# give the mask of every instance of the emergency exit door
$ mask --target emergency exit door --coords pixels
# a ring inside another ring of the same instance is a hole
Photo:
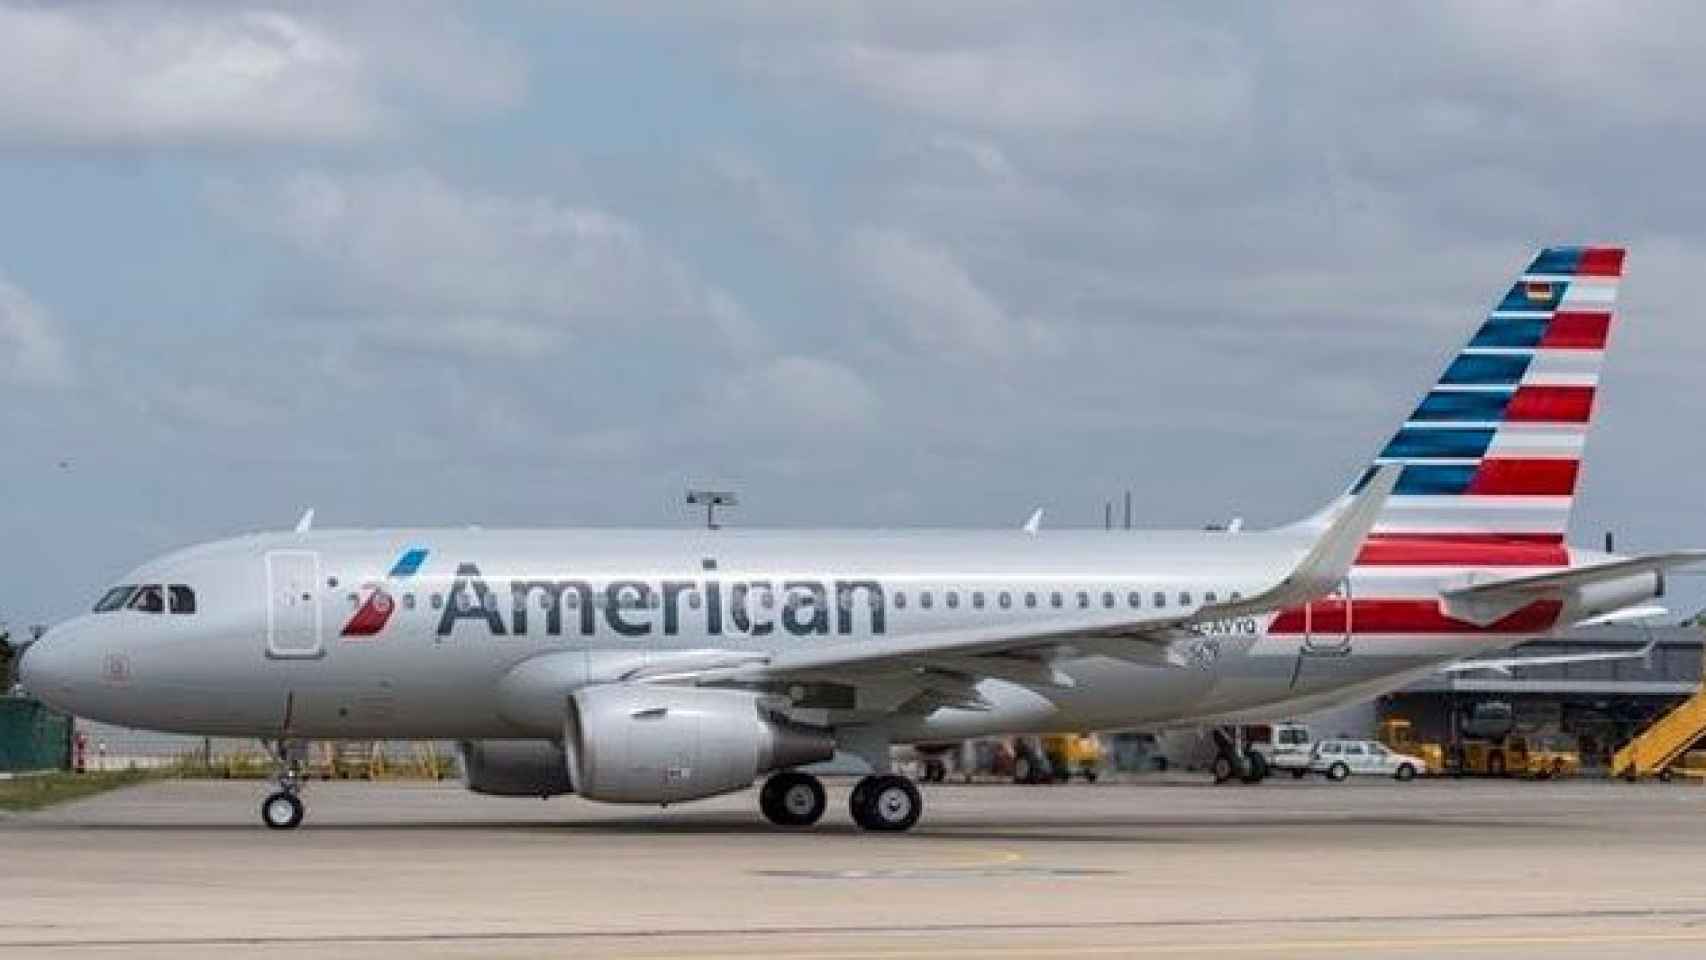
[[[315,551],[283,550],[270,552],[266,556],[268,603],[267,630],[267,656],[277,658],[314,658],[323,654],[321,612],[318,594],[320,561]]]

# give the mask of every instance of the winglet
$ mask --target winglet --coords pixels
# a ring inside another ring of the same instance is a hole
[[[315,515],[315,509],[310,506],[302,515],[296,524],[294,530],[295,533],[300,534],[308,532],[311,530]]]
[[[1328,594],[1348,575],[1363,544],[1374,527],[1399,479],[1402,467],[1396,463],[1378,467],[1360,491],[1333,515],[1308,552],[1291,572],[1275,586],[1259,594],[1232,602],[1204,607],[1198,618],[1214,619],[1236,614],[1265,612],[1308,603]]]
[[[1034,535],[1038,533],[1044,512],[1042,508],[1037,508],[1030,516],[1024,524],[1022,528],[1026,534]]]

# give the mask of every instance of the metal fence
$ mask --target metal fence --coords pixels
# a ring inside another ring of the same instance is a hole
[[[38,701],[19,697],[0,696],[0,773],[14,773],[64,769],[70,765],[72,746],[72,722],[70,718],[53,712]]]

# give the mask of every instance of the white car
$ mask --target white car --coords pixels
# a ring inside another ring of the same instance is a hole
[[[1376,741],[1364,740],[1332,739],[1316,743],[1308,768],[1334,781],[1342,781],[1353,775],[1367,775],[1390,776],[1401,781],[1409,781],[1427,769],[1424,761],[1417,757],[1396,752]]]

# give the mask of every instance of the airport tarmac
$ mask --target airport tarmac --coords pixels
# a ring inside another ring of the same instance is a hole
[[[344,957],[791,956],[822,958],[1085,956],[1195,957],[1218,954],[1277,956],[1697,957],[1706,953],[1706,788],[1680,784],[1272,781],[1259,787],[1178,784],[1029,787],[928,785],[925,820],[906,836],[860,833],[844,813],[849,782],[831,783],[832,812],[810,831],[781,831],[760,820],[752,792],[668,809],[612,807],[575,800],[506,800],[471,796],[452,784],[313,783],[306,826],[289,834],[262,829],[254,811],[265,785],[245,782],[160,782],[0,822],[0,956]]]

